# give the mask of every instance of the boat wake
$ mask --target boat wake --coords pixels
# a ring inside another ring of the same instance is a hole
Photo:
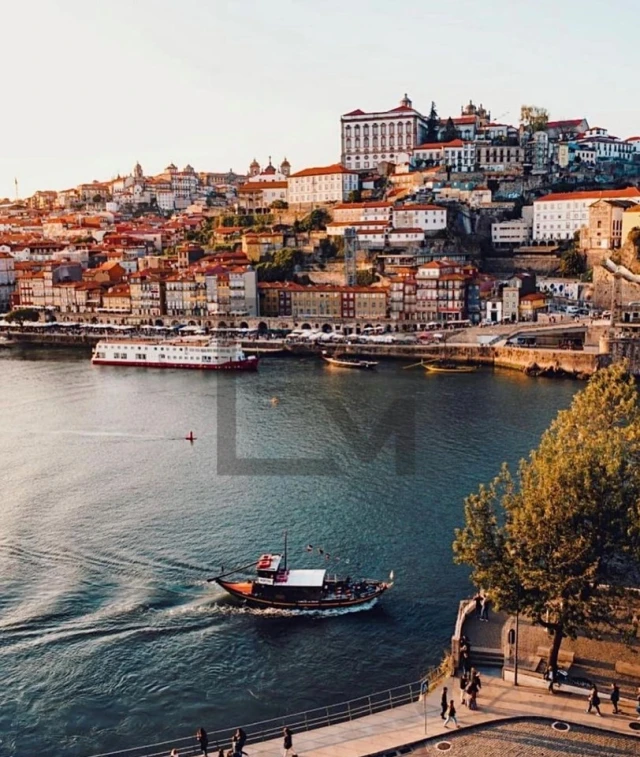
[[[245,606],[240,606],[230,603],[218,603],[211,605],[211,609],[212,613],[231,616],[244,615],[251,615],[261,617],[316,617],[320,618],[340,616],[350,614],[366,611],[372,609],[379,598],[377,597],[367,602],[350,607],[323,609],[294,609],[290,610],[275,608],[256,608]]]

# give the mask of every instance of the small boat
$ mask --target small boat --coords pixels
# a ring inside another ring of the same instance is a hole
[[[326,352],[322,352],[322,358],[331,365],[347,368],[370,370],[375,369],[378,364],[378,361],[370,361],[353,358],[340,358],[328,355]]]
[[[424,367],[428,372],[437,373],[469,373],[477,371],[477,366],[473,365],[459,364],[448,361],[436,361],[434,362],[423,363]]]
[[[245,353],[258,355],[261,356],[273,356],[285,354],[288,351],[283,347],[265,347],[253,345],[248,345],[247,343],[243,343],[243,349]]]
[[[323,611],[372,603],[393,586],[393,572],[387,582],[370,579],[353,580],[349,577],[343,578],[330,574],[324,569],[289,569],[287,563],[286,541],[284,555],[268,553],[264,554],[255,562],[236,570],[208,579],[209,582],[215,582],[231,595],[250,607]],[[256,575],[242,580],[226,580],[226,577],[245,570],[255,566]]]
[[[4,336],[0,336],[0,348],[7,348],[15,345],[17,343],[16,342],[8,337]]]

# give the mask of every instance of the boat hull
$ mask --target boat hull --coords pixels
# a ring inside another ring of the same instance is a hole
[[[257,371],[259,359],[231,361],[219,364],[205,364],[139,361],[107,360],[109,359],[92,358],[92,363],[96,365],[119,366],[127,367],[150,368],[181,369],[210,370],[219,371]]]
[[[425,365],[426,372],[435,373],[446,373],[450,374],[463,373],[471,373],[477,370],[477,366],[462,366],[453,368],[441,367],[442,366]]]
[[[269,609],[325,611],[364,605],[378,599],[390,586],[385,583],[379,584],[374,591],[362,596],[352,598],[286,601],[273,598],[256,597],[251,595],[252,584],[250,582],[234,583],[217,579],[216,582],[233,597],[240,600],[248,606],[256,608]]]
[[[344,361],[337,359],[323,356],[323,359],[330,365],[343,368],[361,370],[374,370],[378,363],[373,361]]]

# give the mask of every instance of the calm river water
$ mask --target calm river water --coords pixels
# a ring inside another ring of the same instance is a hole
[[[92,367],[85,355],[30,350],[0,354],[0,457],[2,492],[0,516],[0,754],[74,757],[188,735],[200,725],[212,730],[343,700],[416,679],[441,657],[452,631],[458,599],[469,591],[466,569],[451,564],[452,529],[461,523],[463,496],[496,474],[503,459],[513,463],[528,452],[558,410],[567,406],[579,384],[488,371],[456,376],[428,375],[390,362],[371,374],[328,367],[313,359],[265,359],[257,376]],[[397,585],[371,610],[331,617],[293,617],[241,609],[205,580],[224,566],[244,564],[262,552],[280,548],[284,528],[289,531],[290,563],[383,579],[393,568]],[[309,543],[330,553],[332,560],[304,551]],[[182,438],[192,429],[198,440],[192,446]]]

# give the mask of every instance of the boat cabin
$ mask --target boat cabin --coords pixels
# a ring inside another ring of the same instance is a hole
[[[319,600],[325,584],[326,570],[320,569],[306,569],[288,570],[284,568],[282,555],[263,554],[257,562],[257,577],[254,582],[253,595],[271,597],[288,601],[311,600]]]

